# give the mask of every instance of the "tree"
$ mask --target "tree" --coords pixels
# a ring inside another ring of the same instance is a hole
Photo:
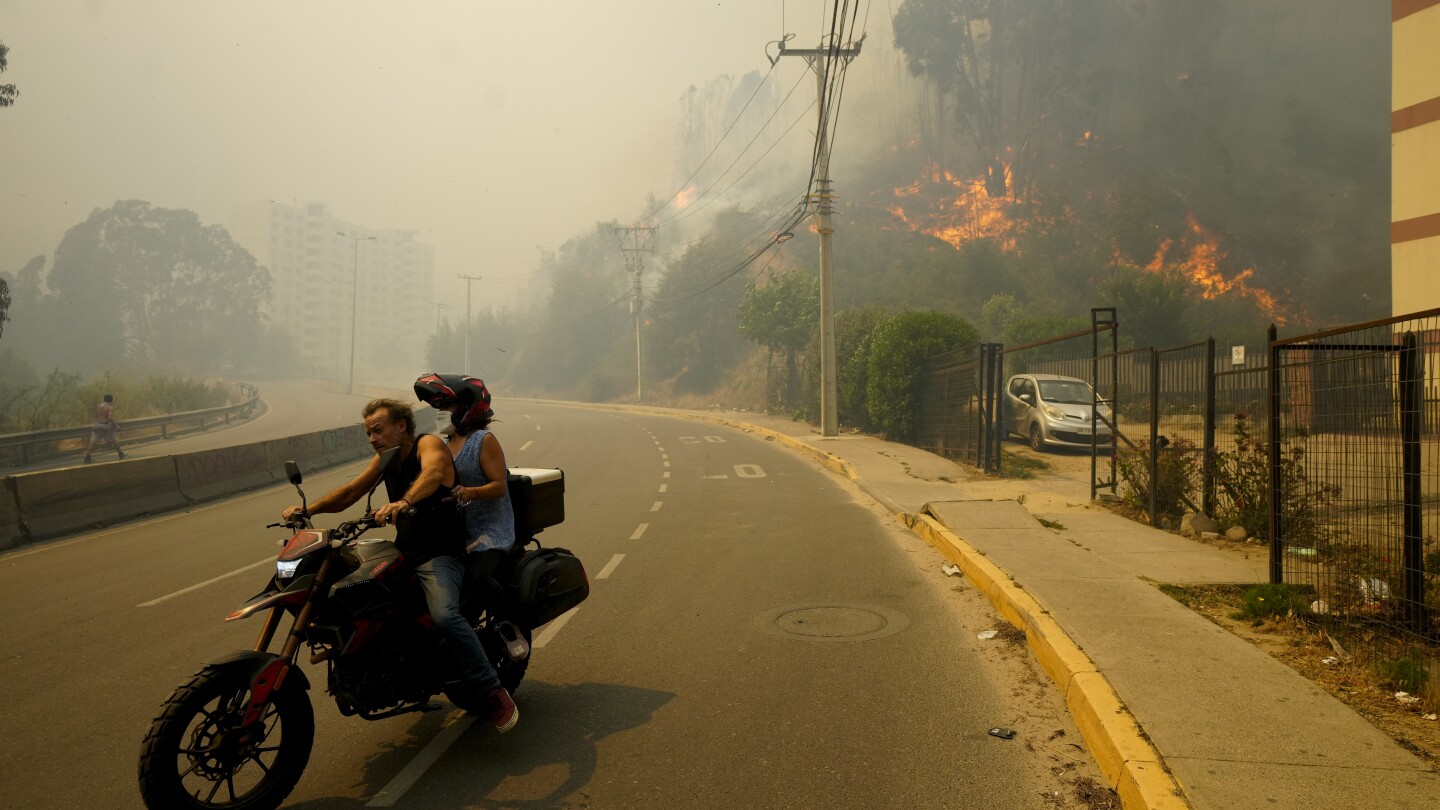
[[[794,406],[798,384],[797,354],[804,349],[818,325],[819,307],[819,286],[817,278],[801,271],[790,271],[773,276],[763,287],[752,281],[747,285],[737,313],[740,332],[747,338],[766,347],[772,355],[778,351],[784,355],[786,372],[784,403],[787,408]]]
[[[0,276],[0,337],[3,337],[4,325],[9,319],[8,311],[12,301],[8,281],[4,278]]]
[[[204,226],[193,211],[157,208],[147,202],[130,199],[93,212],[87,220],[69,229],[57,248],[47,280],[50,303],[66,313],[71,336],[81,338],[95,359],[104,362],[128,360],[177,364],[206,369],[247,357],[258,344],[265,323],[259,309],[269,293],[269,274],[248,251],[236,244],[222,226]]]
[[[9,107],[14,103],[19,93],[14,83],[10,84],[0,85],[0,107]],[[9,48],[0,40],[0,73],[3,73],[8,67],[8,54]]]
[[[975,327],[963,319],[943,312],[904,312],[881,324],[873,335],[869,358],[867,408],[872,424],[887,438],[901,442],[913,440],[917,424],[916,413],[922,387],[926,384],[924,371],[926,359],[942,352],[978,342],[979,334]]]

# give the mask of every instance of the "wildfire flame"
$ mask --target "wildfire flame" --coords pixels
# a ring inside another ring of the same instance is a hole
[[[1226,257],[1215,236],[1197,222],[1193,214],[1187,214],[1188,235],[1188,254],[1171,258],[1171,251],[1175,246],[1175,239],[1167,238],[1161,242],[1150,262],[1142,268],[1146,272],[1161,273],[1168,267],[1178,270],[1205,300],[1215,300],[1224,295],[1236,295],[1250,299],[1276,323],[1283,324],[1285,320],[1273,295],[1265,290],[1246,284],[1255,274],[1254,268],[1247,268],[1227,279],[1218,266]],[[1119,265],[1135,266],[1119,255],[1117,248],[1115,260]]]
[[[984,178],[960,178],[933,165],[923,177],[910,185],[893,188],[893,196],[899,201],[883,206],[897,219],[912,231],[926,233],[958,248],[964,243],[984,238],[994,239],[1003,250],[1014,251],[1023,224],[1010,217],[1013,201],[1004,197],[992,197],[988,194]],[[1005,174],[1008,183],[1010,172],[1007,164]]]
[[[696,189],[693,183],[676,194],[675,201],[675,209],[685,209],[690,203],[694,201]]]

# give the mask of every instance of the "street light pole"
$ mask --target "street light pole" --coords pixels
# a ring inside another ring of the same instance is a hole
[[[471,321],[471,286],[474,281],[479,281],[482,277],[457,274],[458,278],[466,280],[467,284],[466,312],[464,350],[464,363],[463,374],[473,374],[470,365],[470,343]]]
[[[358,241],[364,241],[375,240],[375,236],[353,236],[338,230],[336,234],[353,241],[354,258],[352,269],[352,307],[350,353],[350,365],[346,393],[353,393],[356,335],[357,308],[358,302]]]

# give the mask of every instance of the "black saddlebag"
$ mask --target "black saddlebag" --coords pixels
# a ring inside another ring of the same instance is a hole
[[[517,606],[523,620],[533,628],[551,621],[582,602],[588,597],[589,589],[588,577],[580,560],[566,548],[541,548],[525,554],[516,566]]]

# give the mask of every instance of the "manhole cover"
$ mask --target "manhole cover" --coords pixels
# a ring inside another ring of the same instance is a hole
[[[756,624],[762,630],[773,635],[816,642],[848,642],[875,639],[898,633],[908,625],[908,618],[897,612],[879,606],[829,603],[786,606],[770,610],[755,618]]]

